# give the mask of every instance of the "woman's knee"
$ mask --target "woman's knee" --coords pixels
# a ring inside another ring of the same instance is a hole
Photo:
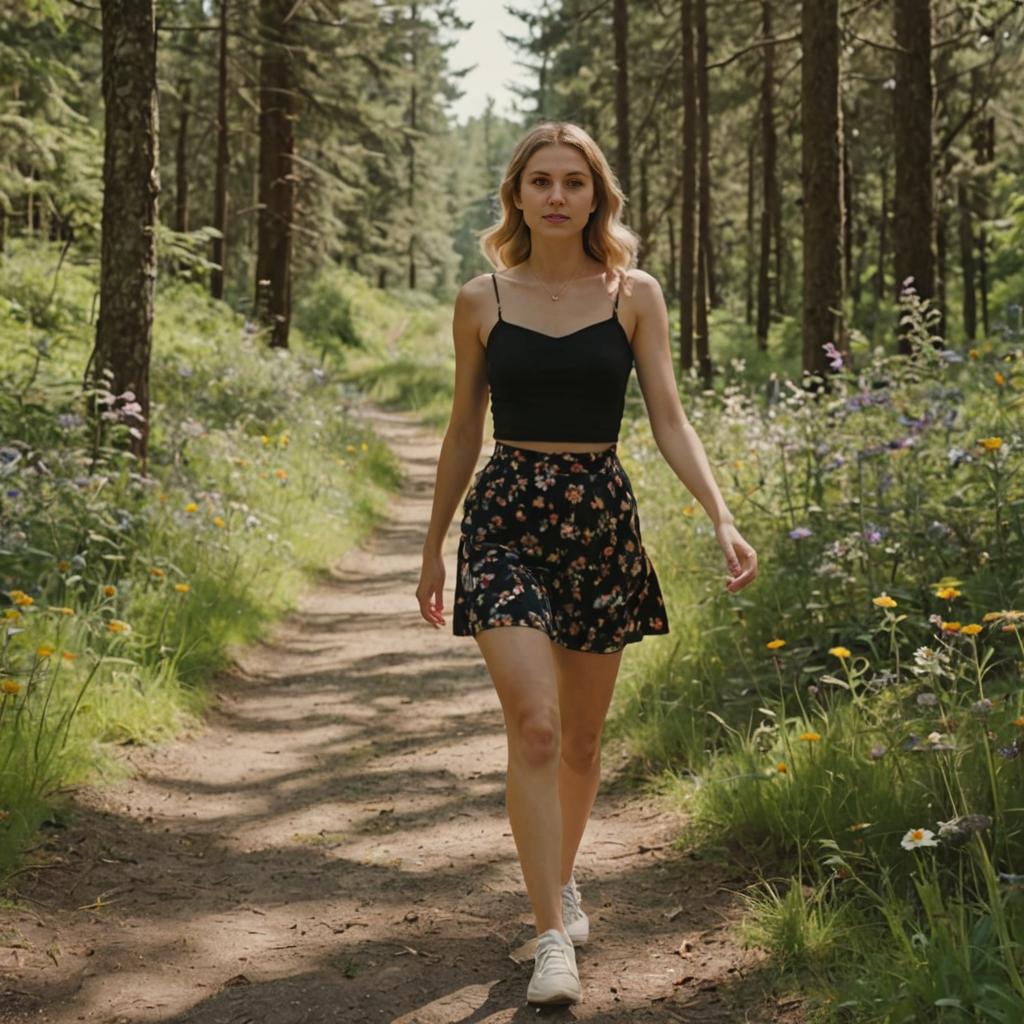
[[[543,766],[556,760],[559,756],[560,744],[560,734],[557,708],[546,709],[530,708],[515,715],[509,729],[509,743],[512,754],[520,757],[532,766]]]
[[[580,774],[584,774],[592,770],[599,760],[601,745],[601,737],[599,732],[563,732],[560,742],[561,759],[574,771]]]

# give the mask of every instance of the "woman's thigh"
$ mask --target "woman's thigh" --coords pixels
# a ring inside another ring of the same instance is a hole
[[[503,710],[507,728],[521,728],[525,720],[548,723],[557,731],[559,724],[559,701],[558,674],[552,642],[545,632],[536,628],[509,625],[482,630],[475,635]]]
[[[576,736],[584,739],[588,737],[599,739],[613,694],[623,651],[606,654],[573,650],[557,645],[551,645],[556,666],[562,737]]]

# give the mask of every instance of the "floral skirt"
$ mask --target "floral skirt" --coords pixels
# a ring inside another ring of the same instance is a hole
[[[642,543],[637,505],[630,482],[613,446],[597,452],[544,452],[497,443],[485,467],[476,474],[464,502],[458,554],[452,633],[469,636],[497,626],[520,625],[540,629],[559,645],[578,651],[613,653],[647,635],[669,632],[665,606],[656,573]]]

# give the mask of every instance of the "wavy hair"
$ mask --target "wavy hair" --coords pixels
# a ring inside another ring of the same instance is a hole
[[[636,234],[621,221],[625,197],[605,156],[591,136],[575,123],[551,121],[535,125],[518,142],[509,161],[499,192],[503,215],[499,222],[484,230],[480,236],[480,250],[496,269],[504,269],[525,262],[531,251],[531,232],[514,200],[520,189],[523,170],[534,152],[544,145],[563,144],[577,148],[586,161],[593,177],[596,205],[583,230],[583,250],[620,277],[635,264],[638,242]]]

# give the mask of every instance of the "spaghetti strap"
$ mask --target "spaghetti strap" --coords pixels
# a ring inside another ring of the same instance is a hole
[[[621,288],[621,278],[619,284],[616,290],[613,308],[613,315],[617,320],[617,315],[619,299],[619,296]]]
[[[498,319],[501,320],[502,318],[500,300],[495,274],[492,271],[491,275],[497,303]]]

